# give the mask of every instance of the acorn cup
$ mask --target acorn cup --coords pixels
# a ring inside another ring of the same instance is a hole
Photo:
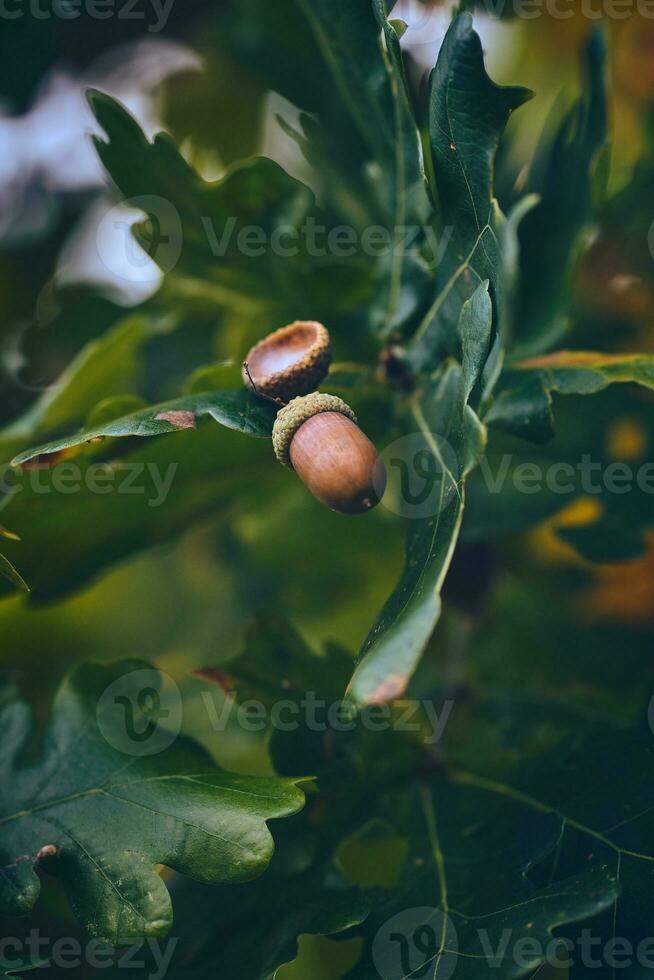
[[[323,325],[316,321],[297,321],[287,326],[283,327],[270,334],[254,346],[249,352],[243,366],[242,375],[245,384],[260,394],[277,401],[286,403],[295,397],[315,391],[328,372],[331,361],[331,347],[329,333]]]
[[[373,444],[358,427],[355,413],[341,398],[315,391],[328,372],[331,356],[329,332],[317,321],[297,321],[270,334],[251,349],[243,365],[243,380],[255,392],[282,405],[274,424],[272,437],[275,454],[282,464],[293,469],[315,498],[332,510],[347,514],[363,513],[373,508],[383,496],[386,484],[385,468]]]

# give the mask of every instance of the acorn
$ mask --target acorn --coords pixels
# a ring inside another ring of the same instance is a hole
[[[273,429],[273,447],[279,461],[294,470],[315,498],[332,510],[347,514],[363,513],[373,508],[383,496],[386,484],[385,468],[373,444],[359,428],[355,414],[349,406],[337,396],[315,392],[302,397],[297,397],[279,411]]]
[[[286,403],[295,397],[313,392],[327,375],[331,359],[331,349],[329,333],[323,325],[316,321],[297,321],[275,331],[256,344],[249,352],[243,366],[242,374],[244,383],[260,394],[276,401]]]

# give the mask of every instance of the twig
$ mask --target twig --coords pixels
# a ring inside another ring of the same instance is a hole
[[[246,374],[252,388],[257,395],[270,401],[271,401],[279,406],[284,406],[288,404],[281,399],[264,393],[258,390],[257,386],[253,380],[249,370],[248,361],[243,361],[243,368]]]

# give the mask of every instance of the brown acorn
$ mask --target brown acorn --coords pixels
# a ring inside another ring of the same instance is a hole
[[[306,396],[295,398],[278,413],[273,430],[273,445],[278,460],[295,471],[314,497],[332,510],[348,514],[364,513],[374,507],[383,495],[386,483],[386,471],[373,444],[356,424],[356,417],[350,407],[336,396],[315,392]]]
[[[318,321],[297,321],[273,332],[256,344],[249,352],[244,363],[242,374],[244,382],[260,394],[285,403],[297,396],[313,392],[327,375],[331,359],[330,337],[326,328]]]

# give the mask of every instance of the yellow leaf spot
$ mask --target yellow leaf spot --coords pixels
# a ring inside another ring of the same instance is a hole
[[[622,418],[613,422],[607,433],[607,449],[610,456],[614,459],[625,461],[635,461],[644,457],[648,447],[648,437],[644,428],[637,420],[629,418]]]

